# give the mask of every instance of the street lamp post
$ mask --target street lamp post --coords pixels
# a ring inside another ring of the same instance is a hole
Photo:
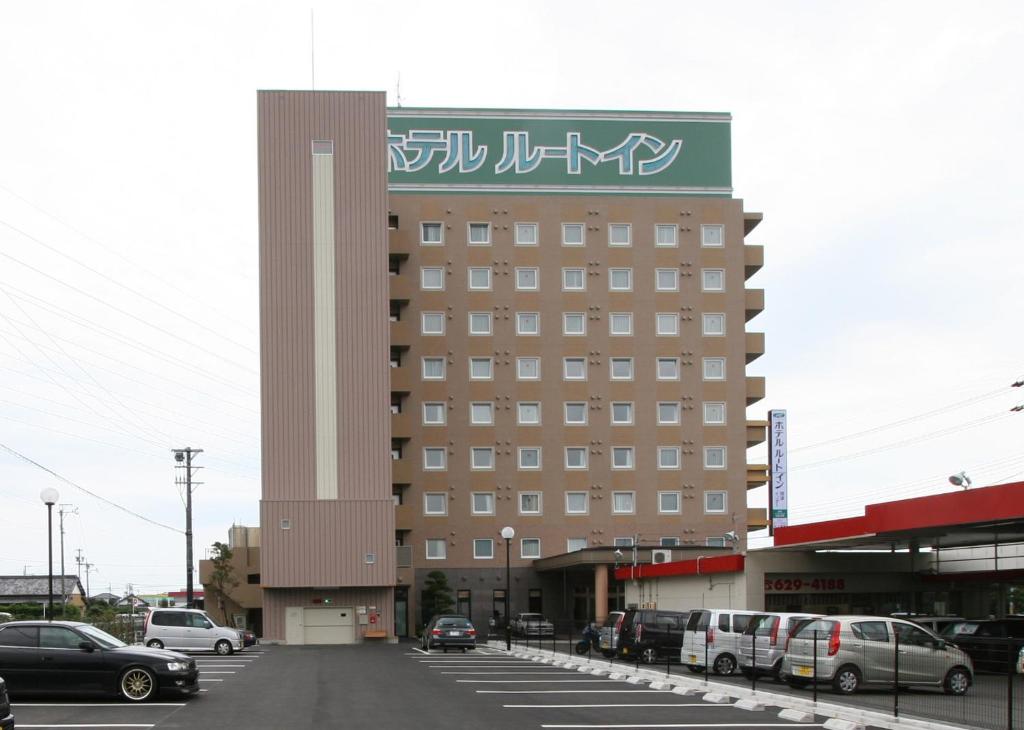
[[[511,650],[511,627],[509,609],[510,611],[510,544],[515,535],[514,528],[507,526],[501,529],[501,536],[505,540],[506,550],[506,580],[505,603],[505,625],[506,647],[507,652]]]
[[[53,561],[52,538],[52,508],[59,500],[59,494],[57,490],[51,487],[47,487],[41,491],[40,498],[47,507],[48,513],[48,609],[47,616],[48,620],[52,621],[54,608],[53,607]]]

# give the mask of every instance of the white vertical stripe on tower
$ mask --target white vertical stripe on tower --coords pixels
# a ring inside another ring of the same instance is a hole
[[[337,388],[335,301],[335,240],[334,215],[333,154],[312,154],[313,230],[314,330],[315,410],[316,478],[316,499],[338,499]]]

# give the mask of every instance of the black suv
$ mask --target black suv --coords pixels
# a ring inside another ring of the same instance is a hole
[[[690,612],[652,609],[627,609],[621,623],[617,649],[619,657],[631,659],[638,656],[644,663],[653,664],[659,659],[667,656],[678,661],[683,641],[684,632]]]
[[[1010,667],[1015,664],[1019,653],[1024,644],[1024,617],[1008,617],[1003,619],[963,620],[948,624],[941,632],[940,636],[964,650],[971,658],[977,670],[1004,674],[1011,671]]]

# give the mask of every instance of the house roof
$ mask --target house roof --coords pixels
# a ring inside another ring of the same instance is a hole
[[[7,597],[49,596],[49,576],[31,576],[19,575],[17,576],[0,576],[0,601]],[[84,596],[84,591],[77,575],[64,575],[66,593],[74,593],[76,590]],[[61,589],[61,576],[55,575],[53,579],[54,592],[59,594]]]

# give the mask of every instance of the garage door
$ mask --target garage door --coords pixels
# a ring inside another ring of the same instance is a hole
[[[355,642],[354,619],[355,612],[353,607],[311,608],[306,607],[303,613],[303,644],[350,644]]]

